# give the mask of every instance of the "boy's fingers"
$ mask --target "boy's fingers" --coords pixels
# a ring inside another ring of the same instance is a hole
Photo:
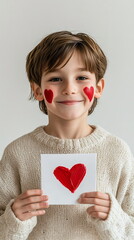
[[[28,190],[17,197],[11,207],[14,213],[17,218],[23,221],[32,218],[33,216],[37,216],[45,214],[45,209],[49,207],[48,201],[48,197],[47,195],[43,195],[43,191],[40,189],[31,189],[33,190]]]
[[[46,201],[48,201],[48,196],[46,195],[42,195],[40,196],[34,196],[27,198],[23,199],[23,207],[25,205],[29,205],[29,204],[41,202]]]
[[[31,189],[33,190],[28,190],[20,195],[19,196],[18,198],[22,200],[29,197],[30,196],[39,196],[43,194],[43,191],[40,189]]]
[[[44,215],[45,214],[45,210],[38,210],[34,211],[30,211],[23,214],[18,218],[22,221],[23,221],[27,220],[33,217],[34,216]]]
[[[12,206],[13,211],[14,210],[22,207],[28,204],[39,202],[46,201],[48,200],[48,196],[46,195],[41,195],[39,194],[43,192],[39,189],[32,189],[34,190],[29,190],[24,193],[23,193],[16,198]]]
[[[106,220],[108,216],[110,209],[109,208],[95,205],[95,206],[90,207],[87,209],[87,213],[93,217],[100,219]]]
[[[97,198],[106,200],[110,200],[110,199],[109,195],[104,193],[98,192],[86,192],[88,193],[84,193],[80,196],[83,198]]]
[[[104,200],[96,198],[81,198],[77,200],[79,201],[77,202],[84,204],[93,204],[101,206],[110,207],[110,201],[108,200]]]
[[[47,202],[43,202],[39,203],[36,203],[27,205],[23,207],[22,206],[21,212],[24,213],[38,210],[42,209],[41,210],[45,208],[48,208],[49,206]]]
[[[103,219],[101,220],[106,220],[108,216],[108,214],[107,213],[99,212],[92,212],[90,215],[94,218]]]
[[[109,213],[109,209],[110,208],[106,207],[95,205],[96,206],[89,207],[87,210],[89,214],[93,212],[98,212]]]

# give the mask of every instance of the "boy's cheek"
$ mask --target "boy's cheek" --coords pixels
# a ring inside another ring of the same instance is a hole
[[[54,97],[54,93],[53,90],[49,89],[45,89],[44,92],[44,96],[46,100],[48,103],[52,103]],[[85,93],[89,100],[91,102],[94,96],[94,87],[92,86],[90,87],[84,87],[83,92]]]
[[[44,91],[44,95],[46,100],[48,103],[52,103],[54,95],[53,91],[50,89],[45,89]]]
[[[86,95],[88,98],[90,102],[91,102],[94,96],[94,87],[92,86],[90,87],[85,87],[83,90]]]

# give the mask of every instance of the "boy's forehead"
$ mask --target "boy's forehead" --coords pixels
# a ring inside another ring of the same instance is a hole
[[[76,66],[76,70],[79,71],[88,71],[87,67],[85,63],[85,60],[82,54],[78,51],[74,50],[74,51],[68,54],[62,62],[61,64],[60,59],[61,58],[56,59],[54,66],[50,68],[48,67],[45,68],[44,66],[43,72],[50,73],[54,72],[58,72],[64,68],[64,66],[66,66],[71,59],[75,56],[75,61],[77,62],[79,58],[79,63],[77,68]]]
[[[45,63],[44,66],[42,69],[42,76],[44,75],[56,73],[62,73],[63,70],[64,72],[64,67],[70,62],[71,62],[70,67],[74,66],[73,69],[74,71],[79,72],[85,71],[92,74],[93,73],[95,73],[95,64],[93,62],[91,57],[87,56],[87,54],[76,49],[73,49],[75,50],[69,52],[65,57],[65,58],[61,56],[61,58],[59,57],[56,59],[51,59],[51,62],[48,62],[46,66],[45,67]],[[53,65],[51,65],[52,63],[53,62]]]

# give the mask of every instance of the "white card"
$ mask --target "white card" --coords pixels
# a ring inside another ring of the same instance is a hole
[[[44,193],[44,194],[48,195],[49,199],[49,204],[52,205],[75,204],[79,203],[77,201],[81,194],[85,192],[89,192],[96,191],[96,162],[97,154],[95,153],[90,153],[88,154],[41,154],[41,187]],[[73,192],[66,187],[61,180],[69,184],[70,188],[74,187],[74,192]],[[58,176],[54,176],[54,171],[58,166],[58,168],[55,172]],[[78,187],[76,189],[77,181],[80,182]],[[69,180],[65,178],[69,178],[68,175],[71,176]],[[69,170],[73,167],[71,171]],[[66,177],[66,173],[68,174]],[[57,179],[57,178],[57,177],[61,179]],[[79,164],[81,165],[76,165]],[[63,168],[60,167],[62,166]],[[63,169],[66,168],[68,169]],[[87,170],[82,170],[85,169]]]

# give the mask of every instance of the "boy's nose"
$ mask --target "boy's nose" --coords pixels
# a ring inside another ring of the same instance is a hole
[[[65,87],[64,85],[64,89],[62,91],[63,96],[64,95],[69,95],[78,93],[77,92],[77,88],[74,84],[70,83],[67,83]]]

